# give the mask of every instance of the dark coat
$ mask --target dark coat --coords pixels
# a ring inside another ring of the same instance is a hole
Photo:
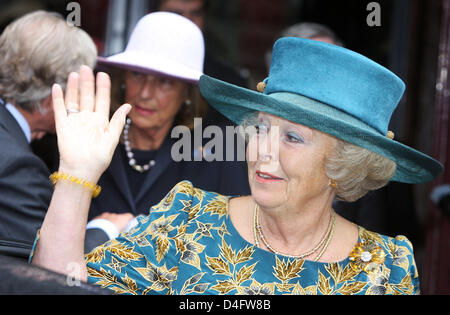
[[[43,161],[34,154],[20,126],[0,99],[0,239],[20,241],[31,244],[35,241],[37,231],[41,226],[50,203],[53,190],[49,177],[49,170]],[[101,230],[87,230],[85,246],[86,252],[98,245],[108,240],[107,235]]]
[[[10,239],[32,242],[35,238],[37,229],[41,226],[49,204],[53,190],[49,177],[49,172],[47,167],[40,158],[33,153],[29,144],[22,130],[16,120],[9,112],[4,105],[0,105],[0,237]]]

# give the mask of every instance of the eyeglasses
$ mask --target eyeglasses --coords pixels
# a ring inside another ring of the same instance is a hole
[[[127,73],[127,77],[130,81],[130,83],[142,89],[145,85],[150,84],[154,88],[158,89],[165,92],[171,91],[174,87],[176,83],[176,80],[161,76],[157,76],[129,71]]]

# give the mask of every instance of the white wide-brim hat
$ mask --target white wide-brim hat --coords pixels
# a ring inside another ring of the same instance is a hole
[[[201,31],[194,23],[180,15],[168,12],[155,12],[142,17],[136,25],[132,33],[126,48],[124,52],[107,57],[98,57],[97,61],[99,66],[111,66],[142,73],[163,75],[196,84],[203,73],[203,67],[205,51],[204,44],[204,39]]]

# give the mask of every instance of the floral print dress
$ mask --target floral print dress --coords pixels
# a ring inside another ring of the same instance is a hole
[[[242,294],[246,295],[263,294],[339,294],[419,294],[418,272],[414,260],[411,243],[403,236],[392,238],[368,231],[359,226],[359,241],[346,260],[334,263],[324,263],[290,258],[263,250],[244,240],[235,229],[228,214],[228,197],[194,188],[190,182],[184,181],[177,184],[160,203],[151,208],[150,215],[138,217],[139,224],[132,230],[98,247],[85,256],[90,282],[121,294]]]

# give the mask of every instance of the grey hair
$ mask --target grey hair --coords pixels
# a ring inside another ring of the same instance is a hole
[[[318,37],[327,37],[331,39],[335,45],[339,46],[344,47],[343,43],[331,29],[324,25],[316,23],[308,22],[304,22],[302,23],[295,24],[286,28],[280,33],[280,37],[296,37],[301,38],[312,39]],[[270,69],[271,60],[272,56],[272,49],[266,52],[264,57],[267,69]]]
[[[27,14],[8,25],[0,37],[0,96],[7,101],[28,111],[36,110],[39,102],[50,94],[52,85],[57,83],[64,87],[68,76],[71,72],[78,71],[81,65],[86,65],[94,68],[97,56],[97,50],[93,41],[86,32],[77,27],[71,26],[58,14],[40,10]]]
[[[334,44],[339,46],[343,46],[343,43],[331,29],[324,25],[316,23],[308,22],[300,23],[291,26],[282,31],[281,36],[284,37],[294,37],[305,38],[309,39],[317,37],[326,37],[331,38]]]
[[[352,202],[360,198],[370,191],[379,189],[386,186],[395,173],[396,169],[396,163],[385,157],[368,150],[341,140],[337,138],[337,143],[335,152],[332,156],[328,157],[325,168],[326,173],[329,178],[334,180],[337,186],[336,191],[336,195],[337,199]]]

